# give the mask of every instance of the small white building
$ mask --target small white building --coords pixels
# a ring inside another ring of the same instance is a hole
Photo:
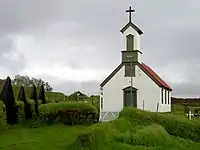
[[[125,107],[130,106],[147,111],[158,112],[171,112],[171,94],[172,88],[162,79],[148,66],[142,62],[141,57],[142,53],[140,47],[140,36],[144,33],[137,26],[132,23],[131,18],[131,12],[134,12],[131,8],[126,11],[130,13],[128,25],[127,23],[121,30],[124,37],[125,49],[122,53],[122,61],[106,79],[101,83],[100,106],[100,121],[109,121],[115,119],[118,115],[121,110]]]

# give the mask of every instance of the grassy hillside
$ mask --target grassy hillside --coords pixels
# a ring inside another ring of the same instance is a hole
[[[200,121],[190,121],[183,117],[167,114],[160,114],[140,111],[132,108],[128,108],[121,112],[119,118],[115,120],[110,122],[93,125],[88,128],[79,135],[74,143],[66,149],[74,149],[78,150],[87,149],[113,150],[111,149],[120,150],[130,150],[134,149],[143,150],[185,150],[189,149],[198,150],[200,145],[199,141],[200,141]]]
[[[199,150],[200,144],[200,122],[196,120],[189,120],[184,117],[174,115],[170,114],[165,114],[145,112],[132,108],[125,108],[120,114],[119,118],[113,121],[91,125],[92,126],[70,126],[58,125],[40,126],[37,128],[31,128],[27,126],[20,126],[18,125],[10,127],[9,129],[3,132],[0,137],[0,149],[10,150],[12,149],[43,150],[41,149],[58,150],[105,150],[131,150],[135,149],[140,150],[186,150],[190,149],[195,150]]]
[[[58,125],[44,126],[37,128],[29,128],[25,126],[22,126],[16,125],[3,132],[0,136],[0,149],[5,150],[45,150],[43,149],[50,150],[66,150],[66,147],[73,143],[78,134],[84,129],[87,127],[81,126],[75,126],[71,127],[62,125]]]

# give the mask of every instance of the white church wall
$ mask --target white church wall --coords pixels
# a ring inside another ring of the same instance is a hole
[[[161,97],[160,87],[145,73],[137,66],[136,73],[137,75],[136,80],[134,85],[139,89],[138,92],[138,103],[137,107],[140,109],[143,109],[143,104],[144,106],[144,110],[148,111],[152,111],[153,112],[157,111],[157,105],[160,101]],[[144,105],[143,103],[144,101]],[[140,73],[137,73],[138,72]]]
[[[161,99],[161,94],[160,87],[147,75],[137,66],[136,67],[136,77],[133,77],[133,86],[138,89],[137,96],[137,106],[139,109],[143,109],[143,101],[144,103],[144,110],[151,111],[155,112],[157,109],[157,103],[161,104],[160,103]],[[122,67],[115,75],[115,76],[111,78],[109,82],[103,87],[103,100],[104,106],[101,110],[105,112],[108,111],[116,112],[117,111],[121,111],[123,108],[123,91],[122,89],[128,86],[130,86],[130,77],[124,77],[125,67]],[[160,112],[160,107],[159,110]]]
[[[103,89],[104,107],[102,110],[103,111],[121,111],[121,110],[123,107],[123,91],[122,89],[130,85],[130,78],[124,78],[124,67],[123,67],[105,84],[107,85],[104,85]]]

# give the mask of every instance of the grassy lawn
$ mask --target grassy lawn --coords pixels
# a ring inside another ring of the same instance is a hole
[[[19,125],[17,125],[11,127],[5,131],[0,135],[0,149],[5,150],[46,150],[66,150],[66,148],[69,144],[73,143],[77,136],[82,130],[86,128],[87,127],[81,126],[73,126],[55,125],[45,126],[37,128],[33,128],[23,127]]]

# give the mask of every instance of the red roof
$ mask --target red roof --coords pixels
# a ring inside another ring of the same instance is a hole
[[[161,86],[170,90],[172,90],[172,88],[163,80],[153,71],[150,67],[143,63],[141,63],[141,66],[144,70],[155,82]]]

